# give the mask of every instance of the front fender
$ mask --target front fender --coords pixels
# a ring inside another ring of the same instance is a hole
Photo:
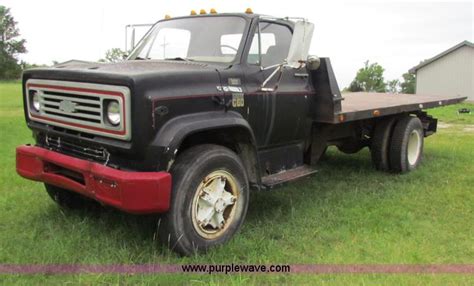
[[[176,155],[181,144],[186,137],[195,133],[208,130],[232,127],[237,127],[244,128],[249,133],[251,142],[255,147],[255,142],[256,143],[253,131],[247,121],[239,113],[232,111],[225,112],[221,111],[213,111],[209,112],[203,112],[179,116],[172,119],[165,123],[154,138],[150,146],[154,151],[161,150],[158,168],[160,169],[167,170]],[[152,154],[153,152],[148,152],[148,154]]]

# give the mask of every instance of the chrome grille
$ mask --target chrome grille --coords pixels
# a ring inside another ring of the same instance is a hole
[[[96,123],[102,123],[102,110],[100,97],[95,96],[82,96],[78,95],[46,91],[42,91],[39,93],[41,109],[45,114],[50,115],[75,119],[81,121]]]
[[[26,92],[29,116],[31,120],[40,122],[69,129],[108,137],[129,140],[131,136],[130,107],[130,91],[127,87],[110,85],[75,82],[31,79],[26,82]],[[105,115],[105,105],[111,101],[118,101],[122,119],[119,125],[115,126],[109,123]],[[39,113],[31,108],[31,93],[35,93],[39,97],[40,107]]]

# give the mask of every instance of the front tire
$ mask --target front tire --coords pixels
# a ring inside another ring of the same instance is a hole
[[[249,189],[247,176],[242,163],[238,156],[229,149],[221,146],[207,144],[190,148],[178,157],[171,170],[173,181],[172,199],[170,209],[161,219],[159,227],[159,237],[162,242],[174,251],[182,255],[189,255],[199,252],[204,252],[209,249],[225,243],[238,231],[244,220],[247,210],[249,198]]]
[[[407,116],[400,119],[396,124],[392,135],[390,147],[390,162],[391,170],[397,173],[405,173],[414,170],[421,163],[424,141],[424,133],[422,124],[419,118],[415,117]]]

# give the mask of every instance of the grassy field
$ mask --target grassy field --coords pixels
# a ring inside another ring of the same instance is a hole
[[[325,161],[319,165],[320,172],[311,178],[291,185],[274,192],[253,194],[246,221],[240,234],[227,245],[203,256],[180,258],[156,243],[156,218],[127,215],[111,210],[101,210],[93,212],[61,211],[47,196],[41,184],[22,179],[15,172],[15,146],[32,142],[31,132],[24,125],[19,83],[0,83],[0,133],[1,137],[0,160],[0,263],[19,264],[125,264],[156,263],[179,264],[185,263],[216,264],[232,263],[257,264],[458,264],[474,262],[474,132],[468,124],[474,124],[474,115],[457,115],[457,109],[464,106],[474,110],[474,104],[464,104],[439,109],[431,113],[450,125],[425,141],[425,156],[420,170],[401,176],[373,171],[367,149],[355,155],[344,155],[331,148]],[[238,285],[264,284],[381,285],[474,285],[473,276],[465,275],[366,274],[314,275],[266,275],[262,274],[252,275],[103,275],[80,274],[76,275],[0,275],[0,284],[38,285],[43,284],[145,284]]]

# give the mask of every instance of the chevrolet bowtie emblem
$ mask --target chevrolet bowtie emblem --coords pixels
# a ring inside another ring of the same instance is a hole
[[[67,113],[74,113],[76,110],[76,103],[68,100],[64,100],[60,102],[59,106],[59,110],[60,110]]]

